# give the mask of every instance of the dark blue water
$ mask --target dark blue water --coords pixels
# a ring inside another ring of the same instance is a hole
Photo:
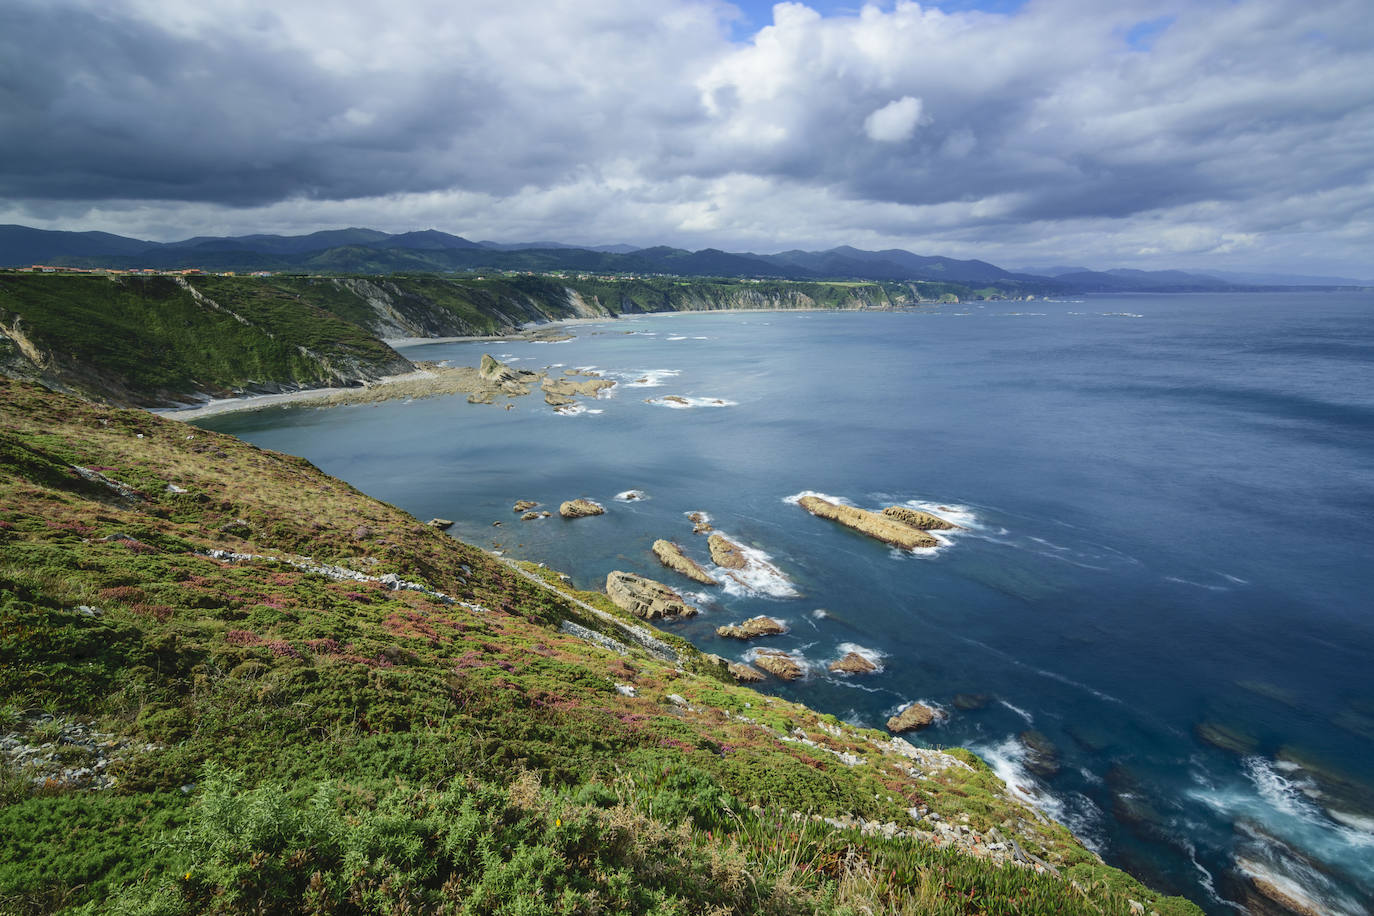
[[[944,306],[906,314],[771,313],[658,316],[575,327],[570,343],[425,344],[407,355],[473,365],[486,350],[526,367],[595,366],[623,382],[579,416],[556,415],[534,394],[507,411],[454,398],[320,410],[295,407],[215,418],[205,424],[296,455],[420,517],[454,517],[460,538],[564,569],[583,587],[599,587],[612,568],[643,572],[693,591],[713,591],[699,618],[674,627],[704,649],[739,658],[748,647],[714,636],[715,626],[763,612],[787,621],[791,632],[773,641],[815,665],[806,680],[767,689],[874,727],[906,700],[924,699],[950,715],[916,740],[976,748],[1025,796],[1060,818],[1111,862],[1221,914],[1254,892],[1245,875],[1257,875],[1332,912],[1361,913],[1374,895],[1374,501],[1374,297],[1365,293],[1101,297],[1083,301]],[[684,513],[705,510],[719,530],[767,553],[799,596],[700,589],[658,566],[649,545],[662,536],[707,559]],[[938,550],[903,554],[809,515],[786,499],[809,489],[871,509],[902,502],[937,507],[969,527]],[[510,509],[517,498],[555,504],[582,494],[606,504],[603,518],[520,522]],[[882,656],[883,672],[851,680],[826,674],[823,665],[854,646]],[[1058,748],[1058,773],[1030,772],[1019,733],[1035,728]],[[1240,752],[1200,741],[1197,730],[1217,724],[1242,735]],[[672,394],[701,400],[703,406],[674,410],[645,400]],[[958,693],[987,695],[982,709],[956,708]],[[648,500],[618,503],[615,495],[643,489]]]

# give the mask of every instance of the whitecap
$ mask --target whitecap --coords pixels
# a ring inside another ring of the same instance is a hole
[[[1164,576],[1165,581],[1186,585],[1209,591],[1218,592],[1230,591],[1229,586],[1202,583],[1174,576]]]
[[[800,500],[805,497],[814,497],[838,504],[853,506],[852,502],[842,497],[834,496],[817,491],[809,490],[805,490],[798,493],[783,498],[782,502],[794,505],[799,504]]]
[[[772,563],[772,557],[760,549],[743,544],[736,538],[724,532],[718,532],[737,547],[747,563],[743,569],[730,569],[714,566],[709,571],[720,582],[725,593],[733,596],[756,595],[777,598],[793,598],[801,596],[788,577]]]
[[[597,415],[604,413],[603,409],[594,409],[588,408],[581,404],[569,404],[554,408],[554,412],[562,416]]]
[[[621,381],[626,388],[638,388],[661,387],[666,379],[677,377],[682,373],[680,369],[650,369],[638,371],[607,371],[602,375]]]
[[[673,336],[669,336],[664,339],[667,341],[680,341],[689,339],[685,336],[675,335]]]
[[[998,699],[998,703],[1004,706],[1022,718],[1028,725],[1033,724],[1033,717],[1031,713],[1015,705],[1004,699]]]
[[[737,406],[737,402],[719,398],[712,398],[670,395],[658,398],[647,399],[647,403],[658,406],[674,409],[689,409],[703,407],[713,408]]]
[[[643,501],[650,498],[648,494],[644,491],[636,489],[631,489],[618,493],[613,497],[616,501],[627,502]]]
[[[818,608],[810,612],[810,617],[817,619],[824,619],[830,617],[830,615],[828,611],[822,608]]]
[[[970,749],[979,755],[1006,785],[1009,793],[1013,798],[1046,813],[1052,818],[1070,829],[1077,838],[1093,851],[1100,851],[1104,844],[1098,832],[1102,819],[1101,809],[1086,796],[1076,792],[1061,797],[1045,789],[1023,765],[1029,749],[1015,737],[1009,737],[997,743],[970,745]]]

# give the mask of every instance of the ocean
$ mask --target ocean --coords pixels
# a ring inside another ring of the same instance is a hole
[[[811,670],[805,679],[762,688],[874,728],[906,702],[919,699],[946,714],[913,742],[975,749],[1024,797],[1065,823],[1107,860],[1214,913],[1263,912],[1260,884],[1325,913],[1366,914],[1374,889],[1374,294],[1312,293],[1101,296],[1072,301],[964,303],[897,313],[690,313],[573,324],[570,342],[429,343],[405,349],[407,357],[474,366],[485,351],[523,369],[592,367],[620,384],[575,412],[555,413],[536,392],[505,410],[452,397],[325,409],[297,406],[210,417],[199,424],[295,455],[420,518],[449,517],[463,540],[562,569],[582,588],[599,588],[615,568],[650,575],[692,594],[704,613],[667,627],[707,651],[744,659],[750,646],[715,636],[715,627],[763,613],[785,621],[789,632],[760,642],[790,651]],[[808,491],[867,508],[920,506],[962,525],[934,549],[901,552],[812,516],[794,503]],[[673,539],[702,563],[710,559],[687,514],[698,511],[780,571],[721,589],[699,586],[661,567],[649,549],[655,538]],[[582,495],[608,507],[604,517],[521,521],[511,504],[525,498],[549,507]],[[846,678],[824,666],[851,650],[870,656],[882,670]]]

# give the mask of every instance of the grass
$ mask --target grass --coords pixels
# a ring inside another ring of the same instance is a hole
[[[911,778],[909,761],[877,744],[880,735],[725,681],[712,661],[671,636],[683,664],[605,651],[558,631],[563,619],[615,635],[618,626],[580,608],[574,597],[616,616],[604,596],[570,592],[554,573],[537,571],[557,592],[539,587],[496,558],[444,535],[295,459],[137,411],[99,407],[26,384],[0,380],[0,722],[39,738],[36,711],[94,726],[129,743],[111,765],[117,787],[98,792],[0,767],[0,913],[138,913],[1127,913],[1131,898],[1166,916],[1198,911],[1103,865],[1063,829],[1024,810],[977,758]],[[891,839],[833,827],[813,815],[912,824],[905,809],[915,805],[1013,833],[1026,850],[1061,867],[1062,880],[910,837]],[[300,556],[415,581],[452,598],[309,573],[286,562]],[[823,747],[864,758],[859,765],[781,737],[795,727]],[[90,467],[134,490],[124,496],[69,469]],[[282,559],[228,562],[204,555],[215,548]]]

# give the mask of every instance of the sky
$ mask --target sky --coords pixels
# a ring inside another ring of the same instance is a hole
[[[393,232],[435,228],[476,240],[656,245],[766,252],[851,244],[1021,265],[1266,270],[1374,277],[1374,11],[1367,0],[989,0],[779,3],[702,0],[269,0],[3,0],[0,4],[0,222],[159,239],[364,226]]]

